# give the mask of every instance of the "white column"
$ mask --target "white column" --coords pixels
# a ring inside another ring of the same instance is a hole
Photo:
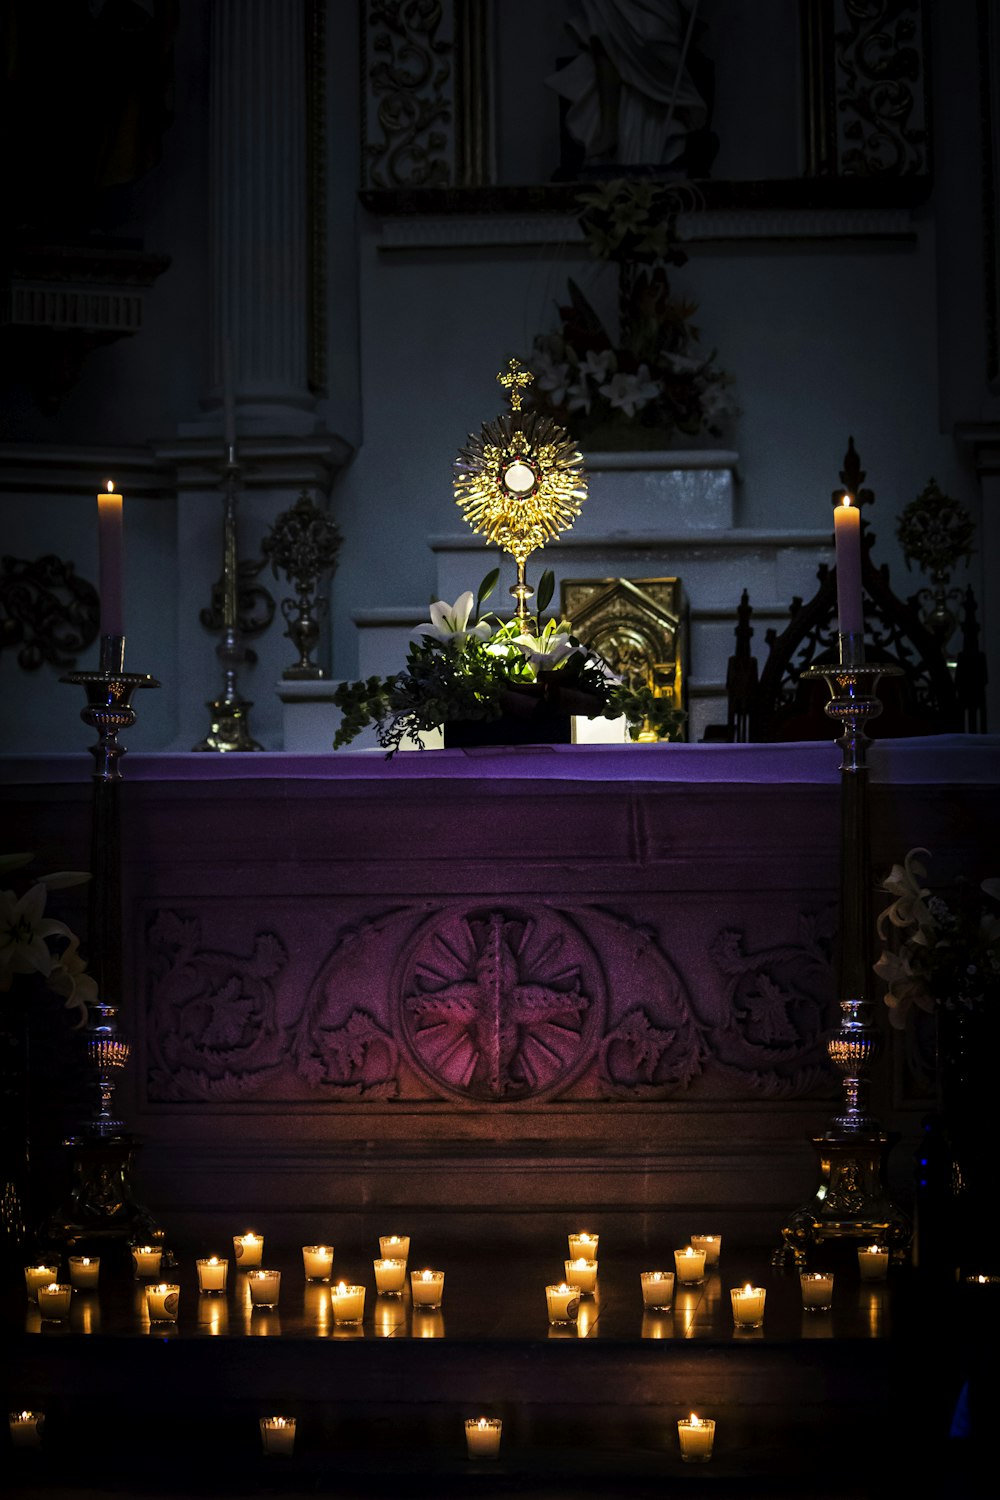
[[[229,345],[239,435],[296,433],[314,430],[313,403],[307,384],[308,271],[307,244],[306,74],[303,0],[213,0],[211,55],[210,199],[213,379],[221,394],[227,340]]]

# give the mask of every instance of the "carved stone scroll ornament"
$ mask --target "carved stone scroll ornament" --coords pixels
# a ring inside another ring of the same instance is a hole
[[[61,668],[73,668],[78,655],[96,641],[99,628],[99,597],[93,585],[75,574],[74,564],[50,553],[31,561],[4,555],[0,571],[0,649],[16,648],[18,664],[26,671],[35,671],[44,663]]]
[[[254,1092],[285,1063],[286,1033],[278,1018],[274,982],[283,971],[289,958],[283,941],[271,932],[257,932],[250,952],[236,953],[218,950],[203,944],[200,919],[164,909],[156,914],[147,928],[147,959],[152,973],[147,1028],[148,1065],[147,1092],[151,1101],[229,1100]]]
[[[797,941],[747,953],[745,935],[733,930],[720,931],[710,950],[712,959],[725,978],[724,1019],[711,1033],[709,1044],[715,1065],[750,1086],[753,1092],[772,1097],[800,1096],[816,1092],[831,1081],[824,1039],[833,1012],[834,986],[831,950],[836,914],[832,907],[817,916],[801,915]]]

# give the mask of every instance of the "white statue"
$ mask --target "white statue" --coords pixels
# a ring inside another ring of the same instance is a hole
[[[579,44],[579,54],[545,81],[569,102],[566,120],[568,132],[584,146],[587,163],[658,166],[675,162],[682,156],[688,131],[705,127],[709,109],[686,68],[699,0],[578,0],[567,26]]]

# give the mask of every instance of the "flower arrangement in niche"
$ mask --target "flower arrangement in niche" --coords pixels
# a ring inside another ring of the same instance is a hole
[[[979,886],[960,880],[947,900],[923,885],[928,871],[918,857],[930,852],[919,847],[908,852],[902,865],[896,864],[880,887],[894,898],[877,918],[877,931],[883,947],[874,969],[887,984],[885,999],[892,1027],[903,1030],[912,1006],[929,1013],[941,1008],[976,1011],[988,1005],[1000,1007],[1000,878],[987,878]]]
[[[79,939],[66,924],[45,915],[48,892],[85,883],[91,877],[85,872],[60,872],[42,876],[19,894],[13,889],[0,890],[0,993],[10,992],[19,976],[37,974],[44,980],[49,990],[65,999],[66,1008],[79,1013],[78,1025],[83,1025],[87,1018],[87,1005],[97,1001],[97,985],[79,951]],[[0,855],[0,878],[25,866],[35,857],[30,854]]]
[[[540,711],[589,717],[626,718],[632,739],[649,730],[665,740],[678,731],[686,716],[643,684],[631,684],[615,676],[601,657],[574,638],[568,621],[543,616],[555,590],[552,572],[544,572],[539,581],[534,614],[505,621],[480,611],[497,584],[499,569],[486,576],[476,595],[467,590],[453,604],[437,600],[430,605],[430,620],[418,628],[409,647],[405,668],[394,676],[341,684],[332,698],[344,717],[334,740],[334,749],[348,744],[363,730],[373,724],[378,742],[390,758],[408,737],[422,748],[422,734],[449,724],[507,719],[537,722]]]
[[[677,217],[685,203],[681,187],[645,178],[613,180],[579,192],[579,222],[591,254],[617,271],[617,330],[611,330],[574,280],[568,280],[568,301],[559,307],[559,328],[536,336],[526,364],[535,377],[532,406],[572,425],[581,442],[595,447],[664,446],[676,438],[721,437],[738,411],[731,376],[717,365],[715,351],[706,354],[700,347],[695,305],[672,291],[669,272],[687,262],[677,236]]]

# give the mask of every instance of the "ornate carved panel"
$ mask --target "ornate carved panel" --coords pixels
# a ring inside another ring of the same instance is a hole
[[[648,688],[680,710],[686,707],[687,620],[681,580],[674,578],[638,579],[610,578],[565,580],[561,587],[561,612],[572,622],[574,634],[599,653],[616,673]]]
[[[4,556],[0,570],[0,648],[16,648],[19,665],[27,671],[37,670],[44,662],[62,668],[75,666],[78,654],[88,648],[97,637],[99,626],[99,601],[97,591],[91,583],[76,576],[73,563],[49,554],[32,561]]]
[[[364,0],[362,187],[375,189],[436,188],[479,185],[485,182],[489,147],[487,48],[489,0],[431,0],[425,4],[408,0]]]
[[[735,930],[697,939],[697,1007],[655,928],[591,904],[572,910],[542,902],[481,901],[433,909],[412,905],[345,925],[332,938],[320,913],[273,906],[266,931],[257,924],[252,907],[211,907],[223,940],[206,937],[207,917],[163,908],[147,922],[145,967],[150,976],[146,1045],[148,1098],[153,1102],[236,1101],[253,1095],[316,1102],[423,1101],[483,1107],[564,1100],[665,1100],[683,1092],[704,1076],[703,1090],[727,1096],[800,1096],[820,1089],[825,1077],[821,1037],[830,996],[829,919],[802,917],[793,939],[751,952]],[[690,929],[693,914],[672,911],[671,930]],[[317,977],[302,992],[303,965]]]

